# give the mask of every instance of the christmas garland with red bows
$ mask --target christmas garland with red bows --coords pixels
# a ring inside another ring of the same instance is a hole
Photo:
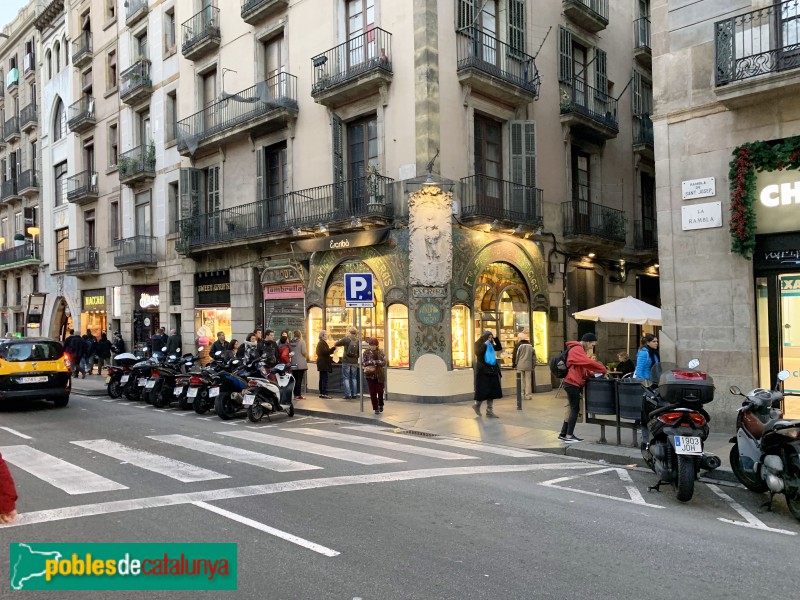
[[[734,149],[729,174],[731,200],[730,205],[730,221],[729,228],[732,240],[731,250],[750,260],[755,249],[756,219],[754,204],[757,200],[756,193],[756,172],[790,169],[800,169],[800,135],[777,142],[753,142],[744,144]]]

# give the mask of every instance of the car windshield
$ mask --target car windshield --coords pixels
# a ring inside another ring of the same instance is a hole
[[[63,357],[63,347],[58,342],[51,342],[43,341],[41,342],[17,342],[6,344],[0,346],[0,359],[10,362],[18,362],[38,360],[55,360]]]

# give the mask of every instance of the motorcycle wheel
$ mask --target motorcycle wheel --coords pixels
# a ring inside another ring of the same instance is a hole
[[[194,411],[198,414],[204,414],[209,411],[209,407],[207,401],[208,397],[208,393],[207,389],[203,388],[198,391],[198,395],[194,398],[193,407]]]
[[[151,404],[152,406],[152,400],[150,390],[146,389],[144,389],[141,393],[140,400],[144,401],[147,404]]]
[[[169,398],[167,394],[167,390],[164,389],[163,382],[159,379],[154,386],[151,391],[150,395],[152,402],[153,406],[157,408],[162,408],[169,404]]]
[[[800,491],[796,488],[792,490],[787,489],[785,493],[786,502],[790,512],[796,519],[800,520]],[[788,476],[784,479],[797,481],[800,477],[800,457],[795,455],[791,458],[788,470]]]
[[[133,387],[127,384],[124,389],[123,393],[127,400],[131,401],[135,401],[139,399],[138,393],[133,391]]]
[[[295,413],[294,407],[293,403],[290,403],[288,407],[287,412],[288,417],[293,417]]]
[[[116,380],[109,383],[107,387],[107,392],[110,397],[116,399],[121,397],[123,393],[123,388],[119,380]]]
[[[693,495],[696,472],[695,459],[691,456],[677,456],[677,468],[678,474],[676,499],[682,502],[690,501]]]
[[[189,409],[188,398],[184,389],[184,393],[182,393],[178,399],[178,409],[181,410],[185,410]]]
[[[236,411],[232,404],[231,395],[228,393],[221,393],[216,397],[214,406],[216,414],[222,419],[226,421],[234,418],[236,414]]]
[[[253,404],[247,407],[247,416],[250,421],[254,423],[260,422],[264,415],[264,409],[258,400]]]
[[[738,448],[738,444],[734,444],[731,449],[729,457],[731,468],[737,479],[749,490],[759,493],[765,493],[768,489],[766,483],[761,479],[758,473],[749,474],[742,468],[740,454]]]

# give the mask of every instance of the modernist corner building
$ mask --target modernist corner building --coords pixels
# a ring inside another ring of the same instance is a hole
[[[732,383],[744,389],[775,386],[777,371],[787,369],[791,374],[785,385],[787,415],[800,417],[800,165],[800,52],[800,3],[795,1],[722,4],[705,1],[693,3],[666,1],[653,6],[654,123],[663,326],[662,336],[680,363],[698,355],[705,369],[714,374],[718,400],[711,405],[712,413],[731,421],[740,403],[726,392]]]

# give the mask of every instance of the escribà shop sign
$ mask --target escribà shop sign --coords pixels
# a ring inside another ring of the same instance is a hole
[[[224,307],[230,305],[230,274],[228,270],[203,273],[196,273],[194,277],[195,281],[196,301],[196,306],[201,307]]]

